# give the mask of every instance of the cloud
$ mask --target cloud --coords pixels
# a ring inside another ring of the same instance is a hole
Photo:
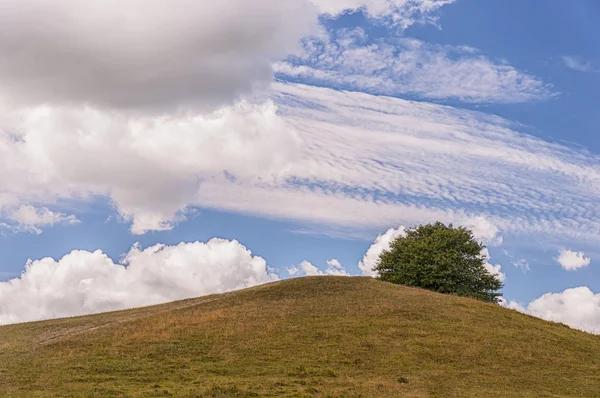
[[[560,264],[563,269],[570,271],[574,271],[589,266],[591,262],[591,259],[585,256],[584,252],[576,252],[569,250],[560,250],[558,258],[555,260]]]
[[[335,16],[345,12],[350,12],[359,10],[363,10],[369,17],[376,19],[383,19],[402,28],[406,28],[415,23],[431,23],[436,24],[438,19],[437,13],[441,7],[452,3],[456,0],[311,0],[314,4],[318,6],[322,13],[329,14]]]
[[[506,279],[506,274],[502,273],[502,266],[498,264],[494,265],[488,262],[487,261],[484,265],[485,269],[492,275],[496,277],[500,282],[504,282]]]
[[[0,223],[10,227],[10,212],[23,206],[50,206],[59,200],[88,201],[102,196],[113,204],[121,218],[131,223],[131,231],[136,234],[171,229],[198,206],[203,206],[213,184],[261,188],[284,187],[297,176],[290,172],[292,165],[301,160],[303,140],[292,125],[277,113],[277,107],[264,91],[254,89],[271,85],[273,62],[297,50],[300,38],[318,31],[318,13],[340,14],[349,9],[363,9],[376,18],[430,18],[446,1],[432,0],[388,1],[372,0],[360,1],[258,0],[249,8],[243,0],[224,0],[215,5],[186,0],[172,2],[128,0],[121,2],[92,0],[84,5],[59,0],[50,5],[41,0],[21,1],[8,0],[0,17],[3,30],[0,45],[3,61],[0,66],[0,172]]]
[[[495,62],[487,58],[475,49],[463,46],[447,46],[428,44],[419,40],[391,38],[371,40],[363,29],[333,30],[328,38],[312,37],[304,41],[304,54],[275,64],[276,75],[283,79],[301,79],[315,84],[385,95],[412,95],[422,98],[437,99],[454,99],[472,103],[519,103],[550,98],[554,95],[551,87],[538,79],[503,62]]]
[[[312,276],[323,275],[323,272],[316,267],[311,263],[305,260],[299,266],[301,270],[304,274],[308,276]]]
[[[99,195],[109,195],[123,218],[132,221],[132,232],[140,234],[150,230],[170,229],[176,222],[185,218],[187,205],[192,202],[202,181],[217,175],[233,175],[239,180],[269,180],[285,172],[289,162],[294,160],[301,138],[276,115],[276,106],[270,101],[258,104],[243,101],[208,114],[192,116],[154,117],[130,117],[114,112],[109,113],[91,108],[38,107],[13,113],[20,121],[11,127],[12,134],[0,131],[0,176],[3,182],[0,188],[0,210],[31,203],[41,203],[61,198],[78,199]]]
[[[92,0],[82,3],[65,0],[48,1],[38,0],[23,1],[9,0],[3,2],[0,23],[2,30],[0,45],[3,60],[0,64],[0,84],[3,94],[16,103],[32,104],[77,105],[87,104],[102,108],[164,111],[192,107],[206,110],[230,103],[241,95],[252,93],[256,87],[269,85],[272,79],[271,63],[295,50],[299,39],[317,30],[318,9],[307,0],[256,0],[250,5],[246,0],[220,0],[216,2],[144,0]]]
[[[243,0],[221,0],[217,2],[199,2],[192,0],[174,0],[167,3],[160,0],[91,0],[83,4],[65,0],[56,0],[51,3],[41,0],[8,0],[3,2],[0,24],[2,28],[0,45],[3,61],[0,65],[0,84],[3,88],[2,95],[17,104],[90,105],[97,108],[159,113],[179,111],[186,112],[191,108],[206,111],[230,104],[235,100],[268,86],[272,80],[272,63],[296,51],[300,38],[319,32],[319,13],[338,15],[348,10],[365,10],[372,18],[385,20],[403,27],[419,22],[435,22],[438,9],[453,0],[259,0],[249,3]]]
[[[13,225],[7,225],[7,228],[17,231],[22,231],[34,233],[38,235],[42,233],[42,227],[50,227],[59,224],[67,224],[71,225],[78,224],[80,221],[73,215],[69,215],[58,212],[54,212],[45,207],[39,208],[29,205],[24,205],[8,213],[6,219],[14,223]]]
[[[502,272],[502,266],[499,264],[493,265],[491,262],[490,264],[491,258],[488,248],[483,248],[482,255],[486,260],[484,264],[485,269],[492,275],[496,276],[497,279],[501,282],[505,282],[506,278],[506,274]]]
[[[294,266],[286,269],[289,275],[293,277],[294,276],[299,275],[300,271],[300,268],[296,267],[298,266]]]
[[[520,269],[525,273],[531,271],[530,265],[526,259],[520,259],[512,262],[513,266]]]
[[[348,273],[339,261],[340,260],[334,259],[332,259],[327,261],[327,269],[324,273],[328,275],[339,276],[350,276]]]
[[[362,260],[358,263],[358,268],[362,271],[363,275],[374,277],[378,276],[377,272],[374,271],[374,267],[378,264],[380,254],[385,251],[389,250],[391,247],[391,243],[398,238],[406,235],[405,227],[401,226],[396,229],[390,229],[385,233],[377,237],[372,245],[370,246]]]
[[[583,72],[591,72],[595,70],[591,62],[584,61],[581,57],[577,56],[563,56],[562,59],[566,67],[576,71]]]
[[[489,239],[509,234],[549,234],[582,242],[600,238],[600,208],[596,199],[600,191],[600,161],[596,156],[523,134],[505,120],[484,114],[436,104],[293,84],[274,84],[271,98],[258,101],[242,101],[205,115],[136,117],[85,107],[80,108],[47,106],[23,109],[16,113],[0,106],[0,207],[3,213],[23,205],[50,206],[60,200],[84,201],[103,196],[112,202],[122,218],[132,222],[133,233],[171,228],[197,207],[298,221],[302,227],[371,234],[394,225],[413,225],[435,221],[467,226],[488,237],[487,244],[499,244]]]
[[[530,303],[526,306],[522,306],[515,302],[508,303],[508,307],[549,321],[560,322],[577,329],[600,335],[600,294],[594,294],[588,287],[577,287],[579,288],[568,289],[561,293],[548,293]]]
[[[299,161],[292,164],[286,182],[274,185],[249,186],[232,183],[212,183],[205,186],[206,193],[201,198],[201,206],[323,224],[375,230],[395,225],[411,225],[438,220],[488,230],[488,234],[546,234],[590,241],[600,236],[595,218],[600,175],[598,157],[519,133],[508,121],[479,113],[426,103],[291,84],[279,84],[277,102],[280,115],[299,132],[303,141]]]
[[[366,94],[287,84],[278,86],[280,91],[279,110],[301,134],[304,141],[304,162],[291,168],[297,182],[308,182],[315,187],[310,196],[328,196],[331,206],[324,205],[323,212],[332,218],[342,211],[347,212],[346,221],[382,226],[397,225],[412,225],[437,219],[464,225],[479,219],[487,229],[515,233],[547,233],[591,240],[600,235],[594,215],[599,209],[595,199],[600,187],[600,163],[596,156],[561,145],[551,143],[520,133],[507,121],[479,113],[459,110],[455,108]],[[308,196],[306,188],[298,196]],[[349,207],[342,205],[342,197]],[[306,208],[315,209],[314,203]]]
[[[287,271],[290,276],[322,276],[326,275],[335,276],[350,276],[350,275],[336,258],[331,260],[327,261],[327,267],[325,271],[322,270],[313,265],[312,263],[306,260],[302,261],[299,265],[288,268]]]
[[[265,260],[256,256],[238,242],[212,238],[209,242],[182,243],[176,246],[158,245],[143,249],[138,245],[134,246],[119,264],[101,252],[74,251],[59,260],[48,258],[29,262],[20,278],[0,283],[0,324],[5,324],[96,313],[150,305],[215,293],[226,292],[269,282],[277,279],[276,275],[269,273]]]
[[[493,246],[500,246],[503,242],[503,238],[500,234],[499,227],[483,216],[478,216],[463,221],[462,225],[473,232],[473,236],[479,241],[486,245]],[[489,258],[489,251],[486,256]]]

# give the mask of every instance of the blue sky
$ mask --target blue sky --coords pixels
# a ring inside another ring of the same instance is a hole
[[[0,126],[0,282],[0,324],[115,309],[249,286],[281,278],[318,273],[366,275],[374,257],[404,227],[440,220],[469,227],[489,247],[489,264],[505,278],[503,293],[509,307],[591,331],[600,330],[600,223],[600,154],[598,102],[600,55],[594,39],[600,35],[600,4],[594,1],[356,0],[294,0],[284,4],[270,0],[260,0],[251,13],[242,0],[229,0],[212,10],[187,0],[178,0],[185,14],[163,9],[159,1],[141,12],[132,0],[113,10],[97,1],[91,11],[60,1],[50,14],[36,13],[43,4],[16,5],[5,22],[9,33],[0,48],[8,62],[1,67]],[[32,23],[44,28],[22,33]],[[60,24],[66,14],[78,16]],[[49,48],[44,37],[55,39]]]

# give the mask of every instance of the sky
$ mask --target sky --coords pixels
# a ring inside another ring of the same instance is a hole
[[[211,4],[189,0],[90,0],[84,5],[65,0],[0,1],[0,203],[0,324],[117,310],[238,289],[287,278],[309,275],[377,276],[371,271],[380,252],[408,228],[438,221],[468,227],[485,246],[486,269],[504,281],[503,306],[600,334],[600,162],[599,117],[600,53],[595,38],[600,36],[600,4],[592,0],[477,1],[473,0],[259,0],[224,0]]]

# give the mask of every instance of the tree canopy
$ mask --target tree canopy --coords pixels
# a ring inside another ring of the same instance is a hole
[[[494,275],[490,274],[484,266],[486,259],[483,253],[484,245],[475,240],[472,231],[462,227],[447,226],[440,222],[433,224],[423,225],[407,230],[406,235],[398,238],[392,243],[389,250],[381,253],[377,264],[374,269],[378,272],[381,280],[403,285],[422,288],[438,292],[475,298],[483,301],[497,303],[501,295],[498,291],[502,288],[502,282]]]

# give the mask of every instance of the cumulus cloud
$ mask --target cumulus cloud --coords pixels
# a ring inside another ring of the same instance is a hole
[[[325,275],[336,276],[350,276],[350,275],[336,258],[331,260],[327,261],[327,267],[324,271],[315,266],[310,262],[306,260],[302,261],[299,265],[288,268],[287,271],[290,276],[321,276]]]
[[[213,239],[208,242],[183,243],[176,246],[158,245],[143,249],[138,245],[134,246],[119,264],[101,252],[74,251],[59,260],[48,258],[28,262],[25,270],[19,278],[0,283],[0,324],[5,324],[95,313],[150,305],[215,293],[219,293],[244,288],[277,280],[277,276],[269,272],[265,260],[252,254],[249,250],[236,241]]]
[[[485,269],[492,275],[496,277],[500,282],[505,282],[506,278],[506,274],[502,272],[502,267],[499,263],[495,265],[491,263],[491,257],[488,249],[486,248],[482,251],[482,255],[486,260],[484,264]]]
[[[335,259],[332,259],[327,261],[327,268],[325,272],[325,274],[329,275],[340,276],[349,276],[348,272],[345,269],[342,265],[339,260]]]
[[[299,39],[317,28],[318,9],[306,0],[271,1],[220,0],[216,2],[143,0],[91,0],[84,3],[62,0],[52,1],[32,0],[28,1],[8,0],[0,4],[0,24],[2,28],[0,51],[3,60],[0,64],[0,83],[2,94],[18,104],[89,104],[103,108],[175,110],[190,106],[207,109],[230,103],[239,96],[250,93],[257,87],[268,85],[272,79],[271,63],[295,50]]]
[[[312,276],[323,275],[323,274],[324,273],[311,263],[310,262],[305,260],[299,266],[300,270],[306,275],[308,276]]]
[[[288,163],[293,161],[301,140],[292,128],[288,128],[276,113],[276,108],[272,101],[261,103],[240,102],[208,114],[195,116],[133,118],[86,108],[66,108],[46,106],[19,112],[20,121],[11,127],[12,135],[0,130],[0,175],[3,182],[0,188],[0,210],[17,206],[24,203],[65,198],[79,199],[90,195],[109,195],[123,218],[132,221],[132,233],[143,233],[149,230],[162,230],[171,228],[176,221],[185,218],[186,207],[195,197],[202,181],[225,173],[239,180],[269,180],[285,173]],[[23,218],[23,210],[17,216]]]
[[[503,238],[498,227],[488,219],[482,216],[478,216],[463,221],[461,225],[472,231],[475,238],[484,244],[492,246],[500,246],[503,242]],[[486,256],[489,257],[489,251]]]
[[[456,99],[473,103],[517,103],[553,97],[552,88],[535,77],[502,62],[494,62],[472,47],[432,45],[415,39],[393,38],[371,40],[361,28],[332,31],[329,37],[314,37],[304,40],[304,54],[275,64],[275,70],[282,79],[299,78],[321,85],[387,95],[413,95],[424,98],[439,99]]]
[[[391,243],[399,237],[402,237],[406,235],[405,227],[401,226],[396,229],[390,229],[385,233],[380,235],[375,239],[374,243],[370,246],[362,260],[359,262],[358,267],[366,277],[367,276],[375,277],[379,275],[374,271],[374,267],[378,264],[380,254],[384,251],[391,249]]]
[[[69,224],[71,225],[80,223],[76,216],[52,211],[45,207],[37,208],[30,205],[23,205],[9,212],[6,218],[8,221],[12,222],[12,225],[6,224],[6,228],[17,231],[22,231],[34,233],[38,235],[42,233],[42,228],[60,224]]]
[[[569,250],[563,250],[565,249],[559,251],[559,255],[556,259],[563,269],[570,271],[574,271],[589,266],[591,262],[590,258],[585,256],[584,252],[576,252]]]
[[[506,276],[502,271],[502,266],[499,264],[494,265],[488,262],[487,261],[484,265],[484,266],[489,273],[494,276],[500,281],[503,282],[506,280]]]
[[[513,301],[508,304],[509,308],[513,309],[550,321],[563,323],[574,328],[596,334],[600,334],[600,294],[595,294],[587,287],[577,287],[579,288],[568,289],[561,293],[548,293],[524,306]]]

